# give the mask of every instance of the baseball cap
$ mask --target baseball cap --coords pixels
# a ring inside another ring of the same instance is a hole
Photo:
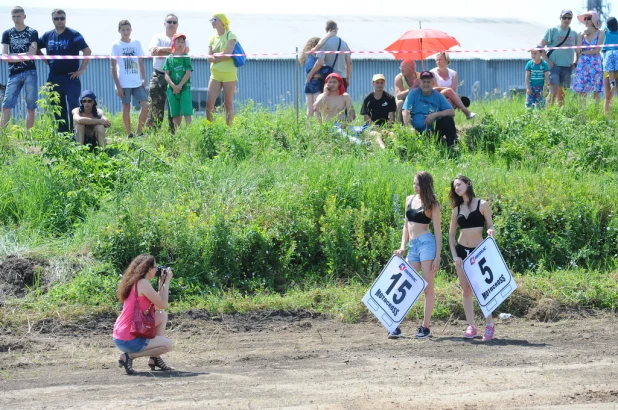
[[[560,17],[564,16],[566,14],[571,14],[569,15],[573,16],[573,14],[572,10],[568,9],[563,9],[562,11],[561,9]]]
[[[420,74],[420,79],[427,78],[431,78],[433,79],[434,77],[433,73],[429,71],[422,71]]]
[[[380,80],[386,81],[385,76],[382,74],[374,74],[372,79],[372,83],[373,82]]]

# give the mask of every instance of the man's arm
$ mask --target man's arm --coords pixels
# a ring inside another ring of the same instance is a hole
[[[79,108],[76,108],[72,110],[73,118],[74,123],[82,125],[100,125],[98,124],[104,125],[110,121],[106,118],[103,119],[86,117],[82,116],[80,112],[79,113]]]
[[[543,60],[547,63],[550,69],[553,68],[554,64],[549,58],[545,50],[541,50],[541,56]],[[540,46],[543,48],[548,45],[548,41],[546,39],[542,39],[540,43]]]
[[[404,125],[409,126],[411,125],[411,114],[409,110],[403,109],[402,112],[402,114]]]
[[[111,122],[105,115],[102,109],[97,109],[97,114],[99,117],[101,121],[100,124],[104,125],[105,128],[107,128],[111,126]]]
[[[324,59],[323,57],[319,57],[314,65],[314,66],[308,74],[306,80],[307,84],[312,78],[314,74],[324,66]]]
[[[349,54],[345,54],[346,64],[346,79],[349,87],[351,83],[352,63],[351,55]]]
[[[348,120],[350,121],[354,121],[356,117],[356,114],[353,105],[352,100],[349,94],[345,94],[344,96],[345,106],[346,110],[347,108]]]
[[[71,74],[70,78],[73,79],[77,79],[82,75],[89,64],[90,60],[88,59],[83,59],[80,68],[76,71],[72,73],[68,73]],[[92,53],[90,48],[89,47],[85,47],[85,48],[81,50],[83,56],[90,56]]]
[[[398,74],[395,78],[394,82],[395,94],[396,98],[399,100],[405,100],[409,92],[409,90],[403,90],[403,85],[402,74]]]
[[[325,106],[326,101],[325,97],[326,93],[321,93],[317,98],[314,104],[314,108],[315,114],[317,119],[320,124],[322,123],[322,111]]]
[[[455,115],[455,111],[453,108],[449,108],[451,109],[448,109],[432,113],[429,114],[425,119],[425,124],[428,126],[432,124],[436,120],[443,117],[449,116],[454,117]]]
[[[121,86],[118,75],[117,70],[117,61],[115,58],[111,58],[111,72],[113,80],[116,86],[117,91],[117,95],[121,98],[125,97],[124,96],[123,88]],[[112,55],[114,55],[114,50],[112,50]]]

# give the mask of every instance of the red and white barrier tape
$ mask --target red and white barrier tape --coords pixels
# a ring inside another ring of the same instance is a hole
[[[69,55],[55,55],[51,56],[45,55],[0,55],[0,60],[9,61],[44,60],[71,60],[94,59],[105,59],[142,58],[146,59],[155,58],[152,56],[121,56],[99,55],[84,56],[82,55],[75,56]],[[618,47],[618,44],[608,44],[604,45],[571,46],[551,47],[547,47],[543,49],[527,48],[499,49],[475,49],[467,50],[463,49],[447,50],[450,53],[493,53],[530,51],[537,50],[581,49],[587,49],[605,47]],[[445,50],[415,50],[389,51],[385,50],[369,51],[358,50],[360,51],[317,51],[316,54],[408,54],[429,53],[434,54]],[[204,59],[216,56],[232,56],[261,57],[291,55],[303,54],[294,52],[283,52],[281,53],[257,53],[235,54],[223,54],[209,55],[205,54],[197,55],[189,55],[190,58],[197,59]]]

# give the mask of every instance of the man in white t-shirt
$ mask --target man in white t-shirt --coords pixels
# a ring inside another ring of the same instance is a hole
[[[137,137],[142,135],[142,129],[148,114],[148,98],[145,87],[145,73],[143,61],[140,57],[145,56],[142,47],[139,41],[130,38],[132,32],[131,23],[127,20],[120,20],[118,30],[121,35],[121,39],[113,45],[111,55],[114,56],[135,56],[135,58],[127,58],[111,59],[111,71],[118,95],[121,99],[123,104],[123,121],[128,139],[133,137],[131,130],[131,101],[132,97],[139,101],[140,107],[140,111],[136,133]]]
[[[165,75],[162,69],[165,61],[165,57],[172,53],[172,38],[177,31],[178,27],[178,17],[174,14],[169,13],[166,17],[164,23],[165,33],[155,35],[151,41],[149,50],[153,58],[153,75],[150,82],[149,97],[148,101],[150,109],[146,125],[148,128],[157,129],[163,121],[166,102],[166,92],[168,84],[165,79]],[[168,110],[168,123],[172,134],[176,131]],[[186,45],[185,52],[189,54],[189,43],[187,40]]]

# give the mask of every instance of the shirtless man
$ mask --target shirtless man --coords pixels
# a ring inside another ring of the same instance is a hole
[[[343,78],[338,74],[332,73],[325,78],[326,88],[325,92],[319,95],[314,105],[315,114],[319,122],[322,123],[322,117],[324,109],[326,110],[326,121],[335,120],[339,121],[354,120],[356,116],[350,95],[346,93]],[[346,119],[346,109],[348,114]]]
[[[394,81],[396,102],[397,105],[396,110],[397,121],[403,124],[402,111],[402,107],[410,89],[418,88],[420,85],[420,81],[417,77],[415,60],[404,60],[400,66],[401,73],[396,76]]]
[[[95,138],[99,147],[104,150],[106,143],[106,128],[110,128],[111,122],[105,116],[103,111],[97,108],[96,96],[92,91],[86,90],[81,95],[79,101],[80,105],[72,110],[73,121],[75,130],[75,135],[77,143],[82,144],[86,144],[88,139]]]

